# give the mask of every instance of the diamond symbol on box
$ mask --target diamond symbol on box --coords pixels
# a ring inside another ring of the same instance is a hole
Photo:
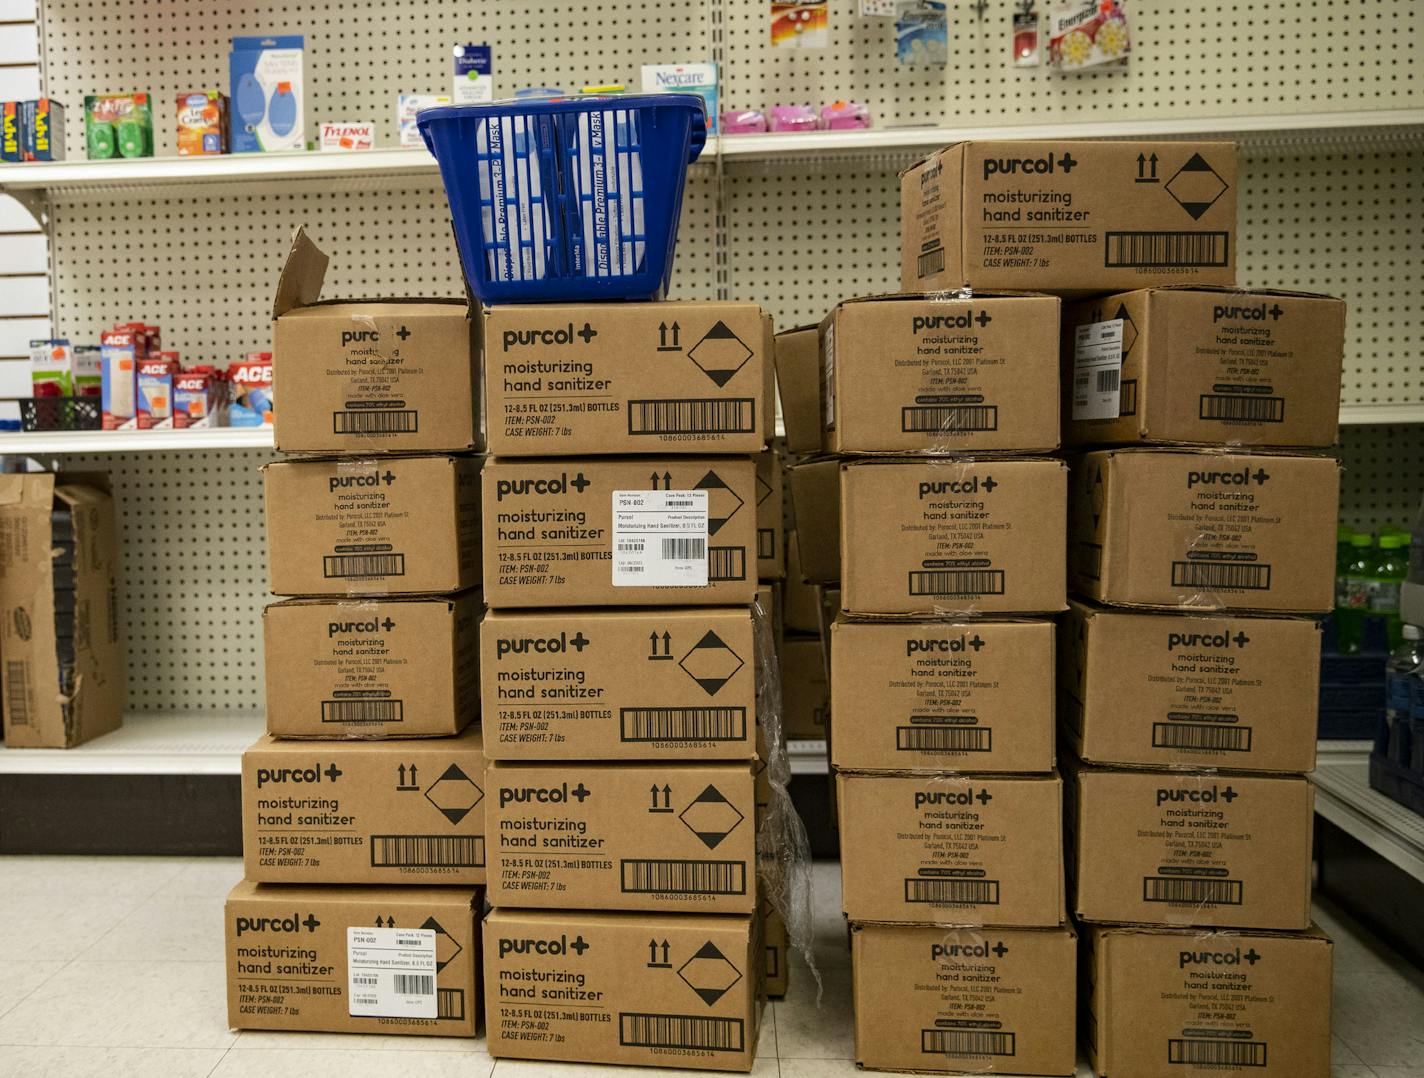
[[[708,630],[679,663],[680,667],[710,695],[715,695],[744,665],[743,661],[714,631]]]
[[[742,979],[742,974],[710,940],[703,944],[691,958],[679,968],[678,975],[709,1007],[714,1005],[722,996]]]
[[[1194,220],[1198,220],[1219,198],[1228,188],[1227,184],[1203,158],[1199,153],[1195,153],[1167,183],[1166,189],[1172,196]]]
[[[1125,359],[1130,353],[1138,337],[1138,330],[1125,305],[1120,305],[1112,317],[1123,321],[1122,346],[1121,356]]]
[[[738,495],[713,471],[709,471],[692,489],[708,491],[708,536],[714,535],[744,506],[744,500]]]
[[[1102,477],[1102,466],[1098,464],[1092,480],[1091,501],[1094,532],[1098,529],[1105,498]]]
[[[715,849],[744,819],[743,814],[714,786],[709,784],[678,817],[709,849]]]
[[[427,930],[433,930],[436,934],[436,973],[441,971],[464,949],[433,917],[429,917],[420,927]]]
[[[773,488],[759,473],[756,478],[756,502],[759,507],[771,495]]]
[[[479,804],[483,797],[483,790],[457,765],[451,764],[445,771],[425,792],[425,797],[453,824],[459,824],[469,812]]]
[[[688,352],[688,356],[717,386],[722,387],[740,370],[754,353],[723,321],[719,320]]]

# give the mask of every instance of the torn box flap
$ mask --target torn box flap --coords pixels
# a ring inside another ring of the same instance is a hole
[[[319,298],[329,259],[308,236],[304,226],[299,226],[294,233],[291,247],[279,278],[272,314],[274,320],[294,309],[316,303]]]

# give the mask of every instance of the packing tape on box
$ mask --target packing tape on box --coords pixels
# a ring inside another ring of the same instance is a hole
[[[824,986],[814,959],[814,909],[809,838],[789,793],[791,770],[784,734],[780,676],[772,614],[757,597],[752,604],[758,662],[757,711],[767,748],[765,765],[771,791],[768,806],[757,826],[758,882],[769,901],[784,920],[792,947],[800,953],[816,982],[818,1007]]]

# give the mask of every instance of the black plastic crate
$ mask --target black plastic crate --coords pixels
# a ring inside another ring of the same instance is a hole
[[[35,397],[19,399],[22,429],[28,432],[77,431],[95,431],[101,429],[101,397]]]

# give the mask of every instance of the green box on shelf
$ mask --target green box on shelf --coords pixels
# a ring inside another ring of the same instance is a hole
[[[150,94],[140,93],[86,95],[84,113],[87,156],[90,160],[151,157],[155,154]]]

